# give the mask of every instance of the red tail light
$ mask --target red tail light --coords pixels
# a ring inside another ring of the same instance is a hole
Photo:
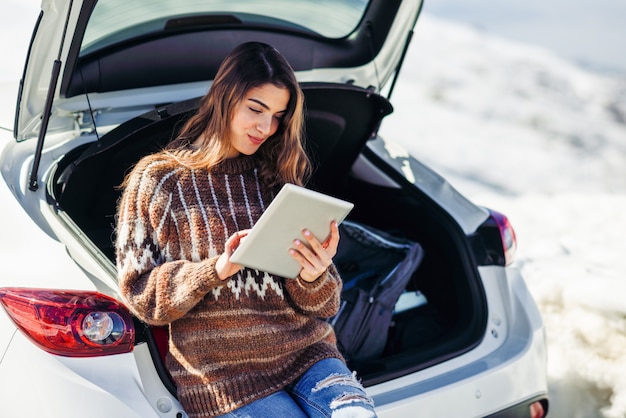
[[[493,265],[506,266],[511,264],[514,260],[517,246],[516,235],[507,217],[496,211],[488,209],[490,215],[478,229],[476,234],[470,237],[477,263],[484,266],[489,265]]]
[[[547,412],[543,405],[541,401],[533,402],[530,406],[530,418],[545,418]]]
[[[11,318],[27,337],[45,351],[62,356],[77,357],[85,357],[100,356],[130,352],[133,348],[135,330],[131,315],[125,307],[113,298],[96,292],[17,288],[1,288],[0,293],[0,301]]]
[[[491,217],[495,222],[498,228],[502,242],[502,245],[504,253],[504,264],[507,265],[511,264],[514,260],[517,247],[517,239],[514,230],[506,216],[494,210],[490,210]]]

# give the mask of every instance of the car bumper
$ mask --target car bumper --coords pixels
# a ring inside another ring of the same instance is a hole
[[[488,267],[481,271],[489,304],[489,322],[485,338],[477,347],[450,360],[415,373],[366,388],[377,404],[377,412],[381,418],[396,418],[420,416],[437,417],[501,417],[530,416],[529,409],[532,403],[547,398],[545,333],[541,317],[520,275],[514,270]],[[14,329],[11,336],[3,340],[10,341],[0,363],[0,385],[4,402],[0,403],[0,416],[20,416],[109,417],[113,416],[134,417],[185,417],[180,404],[164,387],[157,374],[146,344],[138,344],[132,353],[92,358],[70,358],[51,355],[34,346],[23,334]]]

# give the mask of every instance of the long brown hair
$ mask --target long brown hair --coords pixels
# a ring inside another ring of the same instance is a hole
[[[310,162],[304,150],[304,98],[292,68],[284,57],[272,46],[258,42],[249,42],[237,46],[223,61],[207,94],[201,99],[198,112],[187,121],[177,138],[168,145],[166,153],[190,168],[211,168],[223,161],[226,157],[230,148],[230,142],[227,136],[235,106],[242,101],[249,90],[269,83],[277,87],[288,89],[290,97],[286,111],[275,134],[260,147],[255,154],[260,156],[260,178],[270,186],[276,186],[288,182],[301,185],[306,181],[310,173]],[[180,152],[185,149],[189,150],[189,145],[199,138],[203,138],[198,148],[192,151]]]

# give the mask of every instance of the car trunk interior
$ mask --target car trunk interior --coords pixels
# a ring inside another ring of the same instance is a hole
[[[373,185],[350,175],[351,166],[384,117],[393,110],[385,98],[362,88],[346,85],[312,83],[303,85],[306,101],[307,149],[317,166],[310,187],[355,203],[355,208],[348,219],[394,234],[404,236],[418,242],[424,250],[424,258],[407,285],[407,291],[420,290],[426,297],[427,303],[395,314],[390,328],[379,331],[390,334],[384,352],[377,358],[353,362],[349,365],[357,370],[364,384],[370,385],[422,369],[463,353],[479,343],[484,332],[486,317],[484,296],[477,280],[466,238],[460,229],[446,213],[397,173],[387,173],[401,186],[392,188]],[[114,262],[115,210],[121,191],[119,186],[130,169],[142,156],[159,150],[173,137],[182,124],[196,109],[197,99],[163,106],[147,114],[128,121],[105,135],[96,142],[82,146],[67,154],[58,166],[51,191],[58,205],[107,257]],[[158,329],[148,335],[137,332],[138,341],[147,341],[151,346],[157,369],[163,371],[163,329]],[[172,391],[173,385],[164,371],[163,381]],[[376,157],[364,151],[366,157],[376,164]]]

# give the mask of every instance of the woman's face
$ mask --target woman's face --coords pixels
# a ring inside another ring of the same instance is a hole
[[[286,112],[290,97],[289,91],[285,88],[280,88],[270,84],[265,84],[260,87],[249,89],[242,101],[235,106],[230,124],[229,136],[231,147],[228,158],[233,158],[241,154],[250,155],[254,154],[264,142],[276,132],[283,116]]]

